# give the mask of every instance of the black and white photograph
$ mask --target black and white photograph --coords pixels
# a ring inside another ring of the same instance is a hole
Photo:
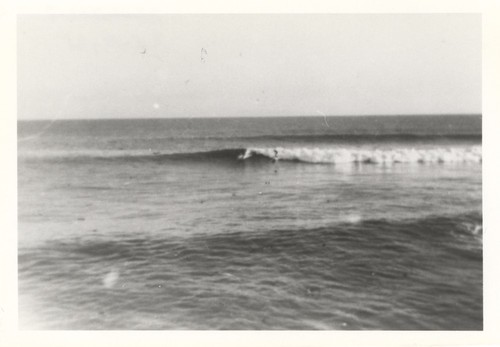
[[[18,325],[20,330],[208,330],[482,331],[484,327],[483,266],[482,93],[482,15],[478,13],[415,13],[319,14],[18,14],[17,20],[17,231]]]

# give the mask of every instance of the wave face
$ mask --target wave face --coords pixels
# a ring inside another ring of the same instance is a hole
[[[253,148],[247,149],[241,159],[247,159],[257,156],[263,156],[275,160],[293,161],[309,163],[329,163],[333,164],[348,163],[370,163],[383,164],[406,163],[458,163],[462,162],[473,163],[481,163],[482,159],[481,149],[480,145],[466,148],[457,147],[453,148],[419,149],[413,148],[391,149],[352,149],[308,148]]]
[[[207,162],[218,162],[222,161],[235,162],[244,155],[246,150],[243,148],[231,148],[227,149],[220,149],[208,151],[181,152],[171,153],[163,153],[159,151],[139,150],[133,151],[117,150],[101,151],[91,150],[61,151],[27,152],[21,153],[18,157],[19,160],[24,162],[35,161],[62,162],[90,162],[94,161],[131,162],[165,162],[174,161]]]

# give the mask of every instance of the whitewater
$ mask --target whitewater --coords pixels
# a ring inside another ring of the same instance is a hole
[[[245,160],[255,155],[261,155],[275,160],[296,161],[308,163],[329,163],[333,164],[348,163],[368,163],[385,164],[408,163],[453,163],[462,162],[481,163],[482,159],[482,155],[481,146],[472,146],[467,148],[459,147],[424,149],[412,148],[386,149],[378,149],[318,148],[252,148],[246,149],[244,154],[238,158]]]

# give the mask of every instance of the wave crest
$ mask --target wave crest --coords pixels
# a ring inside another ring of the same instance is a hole
[[[406,163],[438,163],[467,162],[482,163],[482,157],[481,146],[474,146],[470,147],[457,147],[443,148],[421,149],[412,148],[390,149],[351,149],[341,148],[337,149],[329,148],[251,148],[247,149],[240,159],[247,159],[257,156],[263,156],[274,160],[293,161],[311,163],[329,163],[333,164],[346,163],[372,163],[383,164]]]

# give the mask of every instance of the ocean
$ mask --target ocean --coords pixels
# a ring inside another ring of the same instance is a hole
[[[21,329],[78,330],[162,330],[166,329],[225,330],[483,330],[482,183],[481,116],[437,116],[396,116],[164,119],[18,121],[18,241],[19,325]]]

